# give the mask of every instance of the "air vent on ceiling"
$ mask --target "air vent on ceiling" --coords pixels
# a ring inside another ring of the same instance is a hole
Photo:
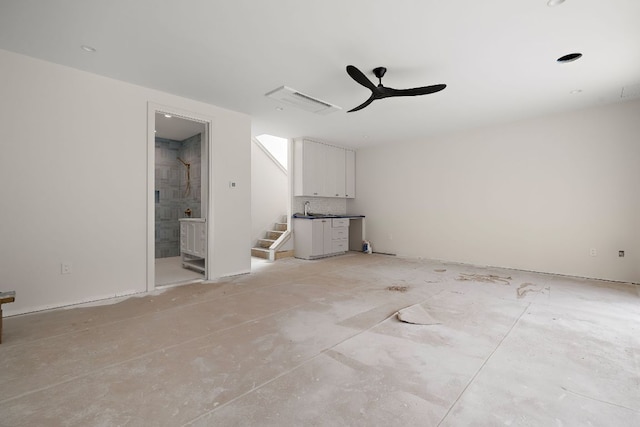
[[[341,108],[337,106],[302,93],[286,86],[283,86],[265,94],[266,96],[284,103],[290,106],[294,106],[301,109],[318,114],[325,115],[341,109]]]
[[[626,99],[630,98],[634,98],[640,96],[640,84],[635,85],[623,87],[621,94],[621,98]]]

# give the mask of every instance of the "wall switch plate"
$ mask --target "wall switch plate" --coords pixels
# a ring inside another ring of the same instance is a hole
[[[591,248],[589,254],[593,257],[597,256],[597,252],[596,248]]]
[[[233,189],[236,188],[236,182],[230,181],[229,183],[229,187]]]
[[[625,251],[623,250],[619,250],[618,255],[620,257],[624,257],[625,255]]]
[[[61,266],[61,274],[71,274],[72,270],[72,264],[70,263],[62,263]]]

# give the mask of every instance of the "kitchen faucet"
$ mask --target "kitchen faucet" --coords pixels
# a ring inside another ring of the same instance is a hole
[[[307,200],[304,204],[304,215],[307,216],[310,214],[310,202],[308,201]]]

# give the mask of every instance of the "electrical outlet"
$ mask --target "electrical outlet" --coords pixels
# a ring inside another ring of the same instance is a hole
[[[71,274],[72,272],[72,264],[70,263],[62,263],[61,266],[61,274]]]
[[[597,256],[597,252],[596,248],[591,248],[589,254],[593,257]]]
[[[618,255],[620,257],[624,257],[625,255],[625,251],[623,250],[619,250]]]

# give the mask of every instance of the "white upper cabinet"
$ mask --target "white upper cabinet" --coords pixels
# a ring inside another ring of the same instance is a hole
[[[296,140],[294,144],[294,196],[313,196],[320,197],[325,196],[324,176],[325,172],[326,154],[322,145],[310,141],[300,140]]]
[[[346,193],[345,180],[345,149],[333,146],[325,145],[326,154],[325,175],[325,191],[327,197],[337,197],[344,198]]]
[[[355,152],[351,150],[303,139],[294,141],[294,196],[304,196],[350,198],[355,197],[355,173],[349,172],[348,162],[352,162],[355,166]],[[347,188],[353,187],[352,195],[347,196]]]
[[[346,191],[345,198],[355,198],[355,151],[347,149],[345,152],[345,193]]]

